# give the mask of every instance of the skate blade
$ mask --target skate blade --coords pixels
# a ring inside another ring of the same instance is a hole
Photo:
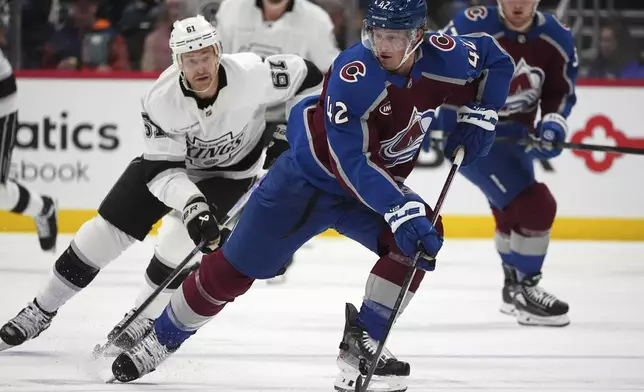
[[[1,340],[0,341],[0,352],[4,351],[13,347],[15,347],[16,346],[10,345]]]
[[[269,285],[281,285],[285,284],[287,280],[285,276],[284,275],[280,275],[267,280],[266,279],[266,284]]]
[[[366,391],[362,390],[360,392],[405,392],[408,388],[404,380],[405,377],[399,377],[373,376],[373,377]],[[334,383],[334,390],[340,392],[356,392],[356,383],[359,373],[356,371],[346,372],[348,371],[341,371]]]
[[[529,326],[561,327],[564,327],[570,324],[569,316],[566,314],[558,316],[546,317],[538,316],[525,312],[518,311],[516,317],[517,321],[520,325]]]
[[[516,316],[516,309],[514,305],[514,304],[503,302],[500,307],[499,311],[503,314],[511,316]]]

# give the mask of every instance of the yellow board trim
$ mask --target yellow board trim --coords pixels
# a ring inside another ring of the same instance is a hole
[[[644,241],[644,218],[584,218],[558,217],[552,231],[552,238],[566,240],[605,240],[628,241]],[[444,215],[443,220],[447,238],[492,238],[494,231],[494,223],[491,216],[478,216]],[[59,214],[59,232],[64,233],[75,233],[83,223],[97,214],[95,210],[61,210]],[[35,232],[35,225],[33,219],[8,212],[0,211],[0,232]],[[330,230],[321,235],[327,237],[341,236],[337,232]],[[158,224],[153,228],[153,233],[157,232]]]

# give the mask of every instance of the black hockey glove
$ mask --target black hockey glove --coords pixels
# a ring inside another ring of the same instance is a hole
[[[272,166],[279,156],[289,148],[289,145],[286,138],[286,125],[282,124],[268,124],[268,126],[273,126],[274,128],[272,138],[267,148],[266,155],[266,159],[264,163],[263,169],[268,170]]]
[[[187,229],[189,236],[197,246],[203,238],[207,244],[200,250],[204,253],[209,253],[215,250],[218,246],[220,241],[221,233],[219,225],[210,208],[206,201],[205,197],[201,195],[196,195],[191,198],[183,209],[182,220]]]

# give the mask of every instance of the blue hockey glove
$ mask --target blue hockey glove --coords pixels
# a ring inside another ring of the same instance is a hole
[[[444,156],[452,160],[455,151],[458,146],[462,145],[466,151],[462,166],[466,166],[475,162],[477,158],[485,157],[489,152],[494,142],[495,136],[495,127],[498,121],[497,113],[493,110],[473,105],[467,105],[459,108],[457,112],[457,122],[456,129],[448,135],[444,149]]]
[[[535,136],[535,143],[526,148],[526,152],[533,156],[535,158],[545,160],[551,159],[561,154],[562,150],[561,148],[555,148],[551,145],[540,144],[541,142],[552,143],[560,143],[566,141],[567,125],[565,118],[559,114],[555,113],[550,113],[545,115],[536,127]]]
[[[413,258],[419,250],[424,251],[422,257],[418,260],[417,267],[429,271],[433,271],[435,267],[435,257],[442,246],[443,242],[443,238],[436,230],[426,215],[425,206],[421,198],[414,194],[407,194],[399,205],[383,216],[390,226],[395,238],[396,243],[402,252],[407,256]]]

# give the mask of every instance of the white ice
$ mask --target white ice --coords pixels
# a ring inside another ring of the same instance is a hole
[[[427,274],[419,292],[394,329],[389,344],[391,351],[413,365],[409,391],[644,391],[644,243],[554,242],[544,270],[543,286],[571,304],[571,325],[565,328],[520,327],[513,319],[498,312],[502,272],[491,241],[451,241],[447,241],[441,252],[437,271]],[[109,359],[92,366],[89,356],[92,349],[131,306],[144,269],[150,255],[153,238],[134,247],[100,273],[92,285],[62,308],[48,331],[20,347],[0,353],[0,391],[234,391],[331,391],[336,372],[335,359],[343,325],[344,302],[360,303],[364,281],[375,259],[371,254],[346,239],[316,239],[298,253],[295,263],[284,286],[271,286],[258,281],[248,293],[230,305],[155,372],[132,384],[104,384],[98,376],[109,372]],[[33,235],[0,235],[0,324],[12,317],[33,297],[51,269],[56,256],[41,252]],[[59,241],[59,252],[63,251],[71,237],[63,236]]]

